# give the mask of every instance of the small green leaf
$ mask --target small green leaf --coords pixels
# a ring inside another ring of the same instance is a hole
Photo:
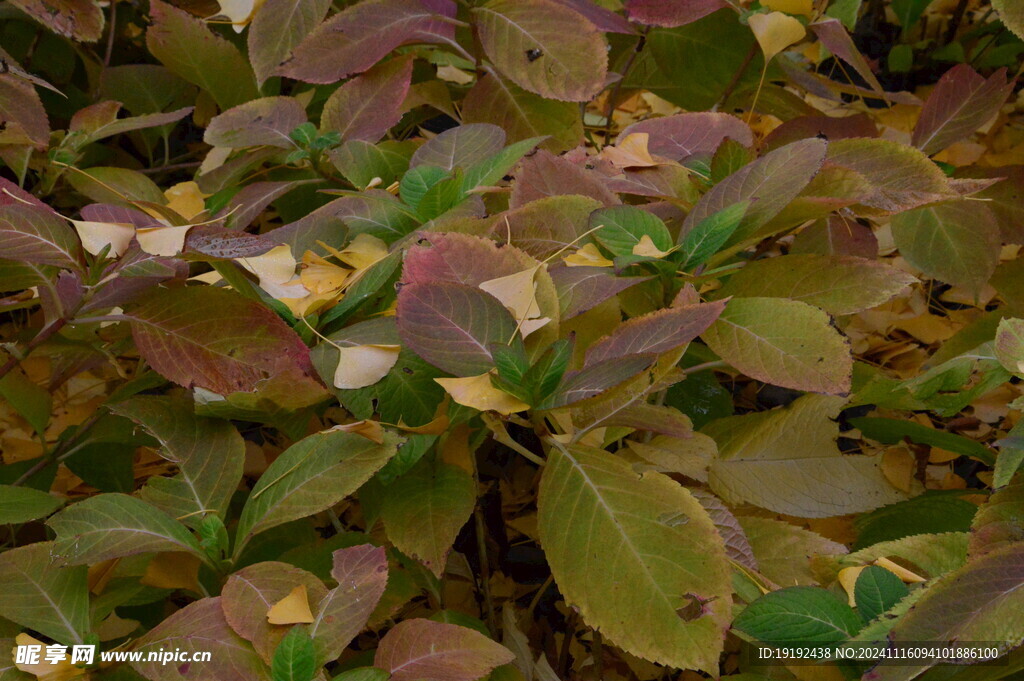
[[[477,187],[493,185],[504,177],[524,155],[544,140],[543,137],[532,137],[515,143],[505,148],[496,154],[473,165],[466,169],[462,184],[463,191],[467,192]]]
[[[683,238],[681,251],[683,255],[682,268],[689,269],[702,265],[725,244],[741,222],[750,203],[745,201],[731,205],[703,219]]]
[[[275,650],[271,664],[271,668],[273,681],[312,681],[316,670],[315,655],[315,648],[312,640],[302,627],[293,627],[280,642]]]
[[[633,250],[641,241],[642,237],[647,236],[656,248],[663,251],[669,250],[673,246],[671,236],[663,221],[651,213],[633,206],[617,206],[596,211],[590,216],[590,228],[598,228],[593,237],[615,256],[628,256],[633,254]]]
[[[417,211],[421,201],[430,189],[449,176],[449,172],[441,168],[427,165],[422,165],[411,169],[404,175],[400,183],[399,193],[403,202],[410,207]]]
[[[782,589],[766,594],[749,605],[732,623],[735,628],[763,642],[780,646],[791,644],[826,644],[842,642],[857,632],[861,626],[861,621],[852,608],[825,589],[807,586],[796,586]]]
[[[882,613],[888,610],[909,593],[907,587],[893,572],[878,566],[867,566],[859,575],[855,584],[855,600],[858,612],[865,623],[872,621]]]

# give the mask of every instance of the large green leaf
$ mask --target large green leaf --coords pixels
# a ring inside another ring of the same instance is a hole
[[[969,531],[977,507],[965,499],[959,498],[955,492],[951,494],[938,491],[930,491],[912,499],[885,506],[856,519],[855,524],[858,534],[854,547],[858,549],[880,543],[930,533],[952,533]]]
[[[137,498],[122,494],[101,494],[74,504],[50,519],[48,524],[56,534],[52,553],[71,565],[89,564],[113,558],[151,552],[185,551],[203,557],[201,547],[187,529],[167,514]]]
[[[381,641],[374,658],[374,666],[389,672],[391,681],[421,681],[425,680],[474,681],[486,675],[497,666],[510,663],[516,658],[512,652],[478,632],[466,627],[423,619],[411,619],[401,622],[389,631]]]
[[[325,392],[312,375],[308,349],[298,336],[276,315],[267,308],[232,291],[204,286],[160,290],[126,312],[132,323],[132,333],[140,353],[156,371],[179,384],[188,387],[200,387],[225,396],[235,392],[258,392],[283,406],[297,408],[320,400]]]
[[[590,217],[590,228],[595,229],[594,238],[611,253],[616,256],[628,256],[633,254],[633,249],[640,244],[643,237],[647,237],[655,247],[663,251],[671,248],[672,242],[669,232],[663,221],[653,214],[635,206],[616,206],[595,211]]]
[[[984,445],[961,435],[929,427],[907,419],[872,417],[850,418],[850,425],[860,430],[863,437],[886,444],[896,444],[906,440],[911,442],[933,446],[974,458],[986,463],[993,463],[993,453]]]
[[[0,524],[19,524],[47,516],[52,513],[64,504],[62,499],[39,490],[28,488],[0,485]]]
[[[645,472],[639,477],[627,461],[604,451],[580,446],[554,449],[542,474],[539,496],[538,522],[541,542],[556,581],[567,602],[579,609],[586,624],[600,629],[614,644],[633,654],[671,666],[717,671],[723,631],[729,618],[731,595],[728,566],[722,539],[701,504],[673,480],[659,473]]]
[[[602,34],[594,25],[568,7],[553,0],[491,0],[474,10],[481,43],[487,56],[505,76],[527,91],[552,99],[571,101],[588,101],[604,87],[608,59],[606,43]]]
[[[439,282],[403,285],[398,295],[397,326],[403,343],[427,361],[441,369],[458,376],[469,376],[483,373],[495,366],[488,347],[493,343],[505,344],[513,337],[517,328],[516,320],[497,298],[475,287],[462,284]]]
[[[982,202],[964,200],[920,208],[896,215],[892,220],[892,234],[901,254],[913,265],[928,275],[946,282],[965,286],[977,294],[992,275],[998,263],[1001,243],[999,228],[992,213]]]
[[[715,295],[719,297],[735,296],[739,297],[752,296],[789,298],[817,306],[834,315],[849,314],[882,304],[916,281],[914,277],[903,271],[884,263],[850,256],[829,256],[809,254],[798,254],[753,261],[729,278],[726,284]]]
[[[354,492],[394,455],[401,438],[390,432],[386,432],[384,443],[379,445],[362,436],[341,431],[328,431],[308,436],[285,450],[264,472],[246,502],[236,533],[236,557],[253,536],[272,527],[322,511]]]
[[[150,13],[153,22],[146,34],[146,43],[152,55],[179,76],[205,90],[223,110],[259,97],[251,67],[234,45],[212,32],[199,18],[160,0],[151,0]]]
[[[933,641],[991,642],[1004,653],[1024,642],[1024,589],[1020,588],[1024,581],[1024,543],[1015,542],[969,562],[961,568],[945,576],[926,591],[911,610],[896,623],[888,637],[895,643]],[[938,661],[904,665],[879,665],[871,675],[879,681],[908,681]]]
[[[50,551],[55,547],[49,542],[41,542],[0,552],[0,594],[0,616],[65,644],[80,644],[89,628],[89,610],[87,576],[87,568],[83,566],[63,567],[54,564]]]
[[[191,402],[156,396],[137,396],[128,401],[114,405],[112,410],[138,424],[160,442],[162,455],[178,467],[179,473],[173,477],[151,477],[142,489],[141,498],[172,516],[182,518],[187,525],[197,528],[207,513],[214,513],[224,521],[229,501],[241,480],[245,456],[245,446],[241,436],[230,422],[195,416]]]
[[[708,346],[728,363],[752,378],[789,388],[832,394],[843,394],[850,390],[853,363],[847,339],[832,326],[830,317],[823,311],[801,301],[762,297],[732,298],[722,315],[701,335]]]
[[[380,512],[388,538],[403,553],[418,559],[439,578],[444,571],[448,554],[459,531],[471,515],[476,501],[476,486],[471,476],[463,468],[437,461],[425,460],[384,488]]]
[[[842,398],[807,394],[786,407],[770,411],[723,418],[709,423],[702,431],[718,442],[719,455],[712,463],[709,474],[710,488],[731,504],[750,503],[777,512],[800,517],[826,517],[865,511],[905,499],[905,495],[890,485],[881,470],[879,456],[843,455],[837,447],[838,425],[835,420],[844,403]]]
[[[795,644],[804,645],[837,643],[847,639],[859,630],[861,621],[850,607],[825,589],[807,586],[795,586],[768,593],[745,608],[734,621],[733,627],[761,641],[777,645]]]
[[[129,643],[129,650],[142,652],[141,660],[130,663],[135,670],[151,681],[180,681],[183,677],[180,664],[162,663],[160,653],[164,651],[175,651],[194,658],[187,666],[188,675],[198,679],[216,679],[220,681],[271,681],[269,666],[258,656],[249,643],[237,635],[229,626],[222,611],[221,597],[198,600],[177,611],[141,637]],[[194,656],[195,652],[207,655]]]

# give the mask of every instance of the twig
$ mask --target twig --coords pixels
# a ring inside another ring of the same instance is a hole
[[[53,463],[62,461],[70,455],[69,449],[102,418],[105,412],[104,407],[99,407],[89,418],[84,421],[68,439],[62,441],[48,454],[26,471],[10,485],[16,487],[22,485],[32,477]]]
[[[758,44],[754,42],[740,66],[728,84],[719,100],[713,108],[713,110],[717,110],[721,106],[725,104],[734,92],[743,76],[759,50]]]
[[[117,0],[111,0],[110,5],[109,28],[107,42],[104,59],[104,67],[109,67],[112,57],[116,28],[116,12]]]
[[[474,508],[474,518],[480,574],[481,590],[483,597],[488,629],[492,637],[498,639],[498,628],[494,605],[489,583],[491,575],[486,545],[485,526],[481,505],[478,498]],[[477,490],[479,490],[480,482],[475,456],[471,456],[473,477]]]
[[[199,161],[194,161],[160,166],[152,168],[145,168],[138,171],[139,172],[147,175],[156,174],[162,172],[199,167],[202,163]]]
[[[609,96],[608,103],[606,109],[606,119],[604,133],[604,144],[607,145],[610,137],[613,120],[612,118],[616,107],[616,102],[624,82],[628,76],[637,58],[644,48],[650,27],[645,27],[641,33],[633,51],[627,61],[622,70],[621,76],[618,81],[614,84]]]
[[[968,5],[968,0],[960,0],[954,12],[946,33],[944,42],[947,44],[951,43],[955,39]]]

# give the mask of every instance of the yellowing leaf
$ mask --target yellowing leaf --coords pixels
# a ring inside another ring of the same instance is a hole
[[[126,251],[135,232],[135,226],[125,223],[114,223],[87,221],[69,220],[77,232],[86,251],[94,255],[98,254],[105,246],[110,245],[109,256],[118,257]]]
[[[315,253],[308,251],[303,256],[303,268],[300,272],[300,279],[303,286],[312,293],[316,295],[334,292],[342,288],[348,278],[351,271],[331,263]]]
[[[201,591],[198,581],[198,574],[200,563],[199,558],[186,552],[167,552],[159,553],[151,559],[140,582],[145,585],[159,588],[178,589],[183,589],[197,592]]]
[[[356,236],[350,244],[342,251],[335,256],[350,266],[358,270],[367,268],[388,255],[387,244],[378,238],[369,234],[364,233]]]
[[[811,16],[813,12],[813,0],[762,0],[761,5],[770,10],[808,16]]]
[[[856,607],[855,594],[855,588],[856,582],[860,575],[867,566],[863,565],[843,568],[838,575],[838,580],[848,597],[848,603],[850,607]]]
[[[265,0],[219,0],[220,8],[219,16],[224,16],[230,20],[236,33],[241,33],[246,25],[251,22],[255,14],[260,8],[264,4]]]
[[[589,266],[606,267],[611,266],[615,263],[602,255],[596,245],[588,243],[578,249],[575,253],[564,258],[564,261],[567,266]]]
[[[671,250],[661,250],[657,248],[649,235],[645,234],[641,236],[639,243],[633,246],[632,251],[632,255],[661,258],[672,252]]]
[[[619,168],[653,167],[659,164],[651,155],[648,149],[649,133],[631,133],[621,140],[614,146],[605,147],[600,155]]]
[[[166,256],[178,255],[183,248],[186,236],[192,225],[168,226],[139,228],[136,233],[136,237],[143,251],[153,255]]]
[[[339,347],[339,360],[335,373],[333,383],[338,389],[357,389],[372,385],[383,379],[398,361],[400,346],[396,345],[375,345],[370,344],[350,347]]]
[[[205,210],[205,198],[209,196],[201,191],[197,183],[193,181],[187,181],[175,185],[166,190],[164,194],[168,201],[168,207],[186,219],[190,220]]]
[[[283,625],[310,623],[314,622],[314,617],[311,612],[309,605],[306,584],[301,584],[293,588],[290,593],[271,607],[267,614],[267,619],[270,624]]]
[[[921,583],[926,581],[925,578],[884,557],[880,557],[874,561],[875,565],[886,569],[893,573],[906,583]]]
[[[540,312],[536,297],[536,285],[533,277],[541,265],[537,265],[528,269],[509,275],[485,281],[479,284],[479,288],[491,294],[510,310],[517,320],[529,319],[538,316]]]
[[[56,663],[47,662],[44,656],[47,644],[40,641],[25,633],[20,633],[15,638],[15,646],[40,646],[40,661],[34,664],[15,662],[14,666],[21,671],[35,676],[40,681],[64,681],[78,677],[83,674],[83,670],[71,664],[70,659],[70,648],[66,658]],[[10,657],[14,658],[13,650]]]
[[[301,277],[295,275],[295,271],[297,263],[287,245],[280,245],[259,256],[238,259],[239,264],[259,278],[259,286],[271,296],[278,299],[301,299],[306,297],[309,292],[303,285]]]
[[[354,433],[362,436],[378,444],[383,444],[384,440],[384,430],[382,425],[379,421],[365,420],[361,420],[353,423],[336,425],[328,430],[333,431],[338,431]]]
[[[482,411],[494,411],[503,415],[507,415],[528,409],[529,405],[522,402],[513,396],[493,386],[488,372],[480,375],[461,378],[434,378],[452,397],[455,402]]]
[[[807,33],[804,27],[797,19],[778,11],[765,14],[755,14],[749,17],[749,25],[764,53],[766,61],[769,61],[780,52],[803,39]]]

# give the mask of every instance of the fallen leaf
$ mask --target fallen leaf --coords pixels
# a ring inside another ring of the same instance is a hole
[[[305,583],[294,587],[290,593],[271,607],[267,613],[267,619],[270,624],[283,625],[312,623],[315,619],[310,609],[307,592]]]
[[[867,566],[862,565],[843,568],[838,575],[838,581],[848,596],[848,603],[850,607],[856,607],[855,594],[855,584],[860,575]]]
[[[83,670],[70,663],[70,649],[65,658],[59,662],[53,663],[46,661],[44,655],[47,644],[24,633],[20,633],[15,638],[15,646],[41,646],[40,663],[32,664],[20,662],[14,662],[14,666],[20,671],[33,675],[40,681],[64,681],[79,677],[83,674]],[[12,650],[11,659],[15,656]]]
[[[589,243],[579,248],[576,252],[564,258],[564,261],[567,266],[587,266],[608,267],[614,265],[613,261],[606,258],[602,255],[595,244]]]
[[[378,345],[368,344],[349,347],[339,347],[339,360],[333,379],[334,386],[340,389],[357,389],[372,385],[383,379],[397,362],[401,347],[397,345]]]
[[[338,431],[354,433],[362,436],[378,444],[383,444],[384,440],[384,430],[382,425],[379,421],[366,420],[362,420],[351,423],[337,425],[329,429],[325,432]]]
[[[108,256],[119,257],[126,251],[135,233],[135,227],[128,223],[113,223],[89,221],[82,221],[69,219],[79,236],[85,250],[91,254],[96,255],[109,244]]]
[[[633,246],[632,251],[633,255],[657,258],[661,258],[671,253],[673,249],[667,250],[661,250],[656,247],[649,235],[644,234],[638,243]]]
[[[762,0],[761,5],[770,10],[808,16],[811,16],[813,12],[813,0]]]
[[[369,234],[363,233],[356,236],[346,248],[339,252],[331,250],[340,260],[356,270],[366,269],[388,255],[388,251],[386,243],[380,239]]]
[[[616,145],[607,147],[601,151],[600,156],[619,168],[653,167],[660,164],[653,158],[648,150],[649,133],[631,133],[621,140],[617,141]]]
[[[513,413],[529,409],[529,405],[522,402],[513,396],[493,386],[488,372],[480,375],[461,378],[435,378],[434,380],[447,391],[455,402],[482,411],[493,411],[506,416]]]
[[[209,195],[202,192],[195,181],[186,181],[174,185],[166,190],[164,194],[168,201],[167,207],[174,211],[189,221],[205,211],[205,200]]]
[[[351,270],[332,264],[322,257],[308,250],[303,256],[303,267],[300,273],[300,279],[303,286],[314,295],[330,293],[340,290],[344,285],[350,274]]]
[[[885,568],[896,575],[905,583],[921,583],[926,581],[926,579],[886,558],[882,557],[874,560],[874,565]]]
[[[806,35],[806,31],[803,25],[797,19],[781,12],[776,11],[765,14],[757,14],[751,15],[748,21],[758,43],[764,52],[765,60],[769,61],[780,52],[803,39]]]
[[[174,256],[182,251],[187,233],[191,229],[192,225],[168,226],[139,228],[136,233],[136,237],[142,250],[152,255],[167,256]]]
[[[229,19],[235,32],[240,34],[244,29],[244,27],[250,23],[258,10],[264,4],[265,0],[219,0],[220,10],[217,16],[223,16]]]
[[[528,269],[509,275],[485,281],[479,284],[479,288],[494,296],[511,312],[517,321],[536,317],[541,313],[536,298],[536,285],[533,278],[541,265],[537,265]]]

